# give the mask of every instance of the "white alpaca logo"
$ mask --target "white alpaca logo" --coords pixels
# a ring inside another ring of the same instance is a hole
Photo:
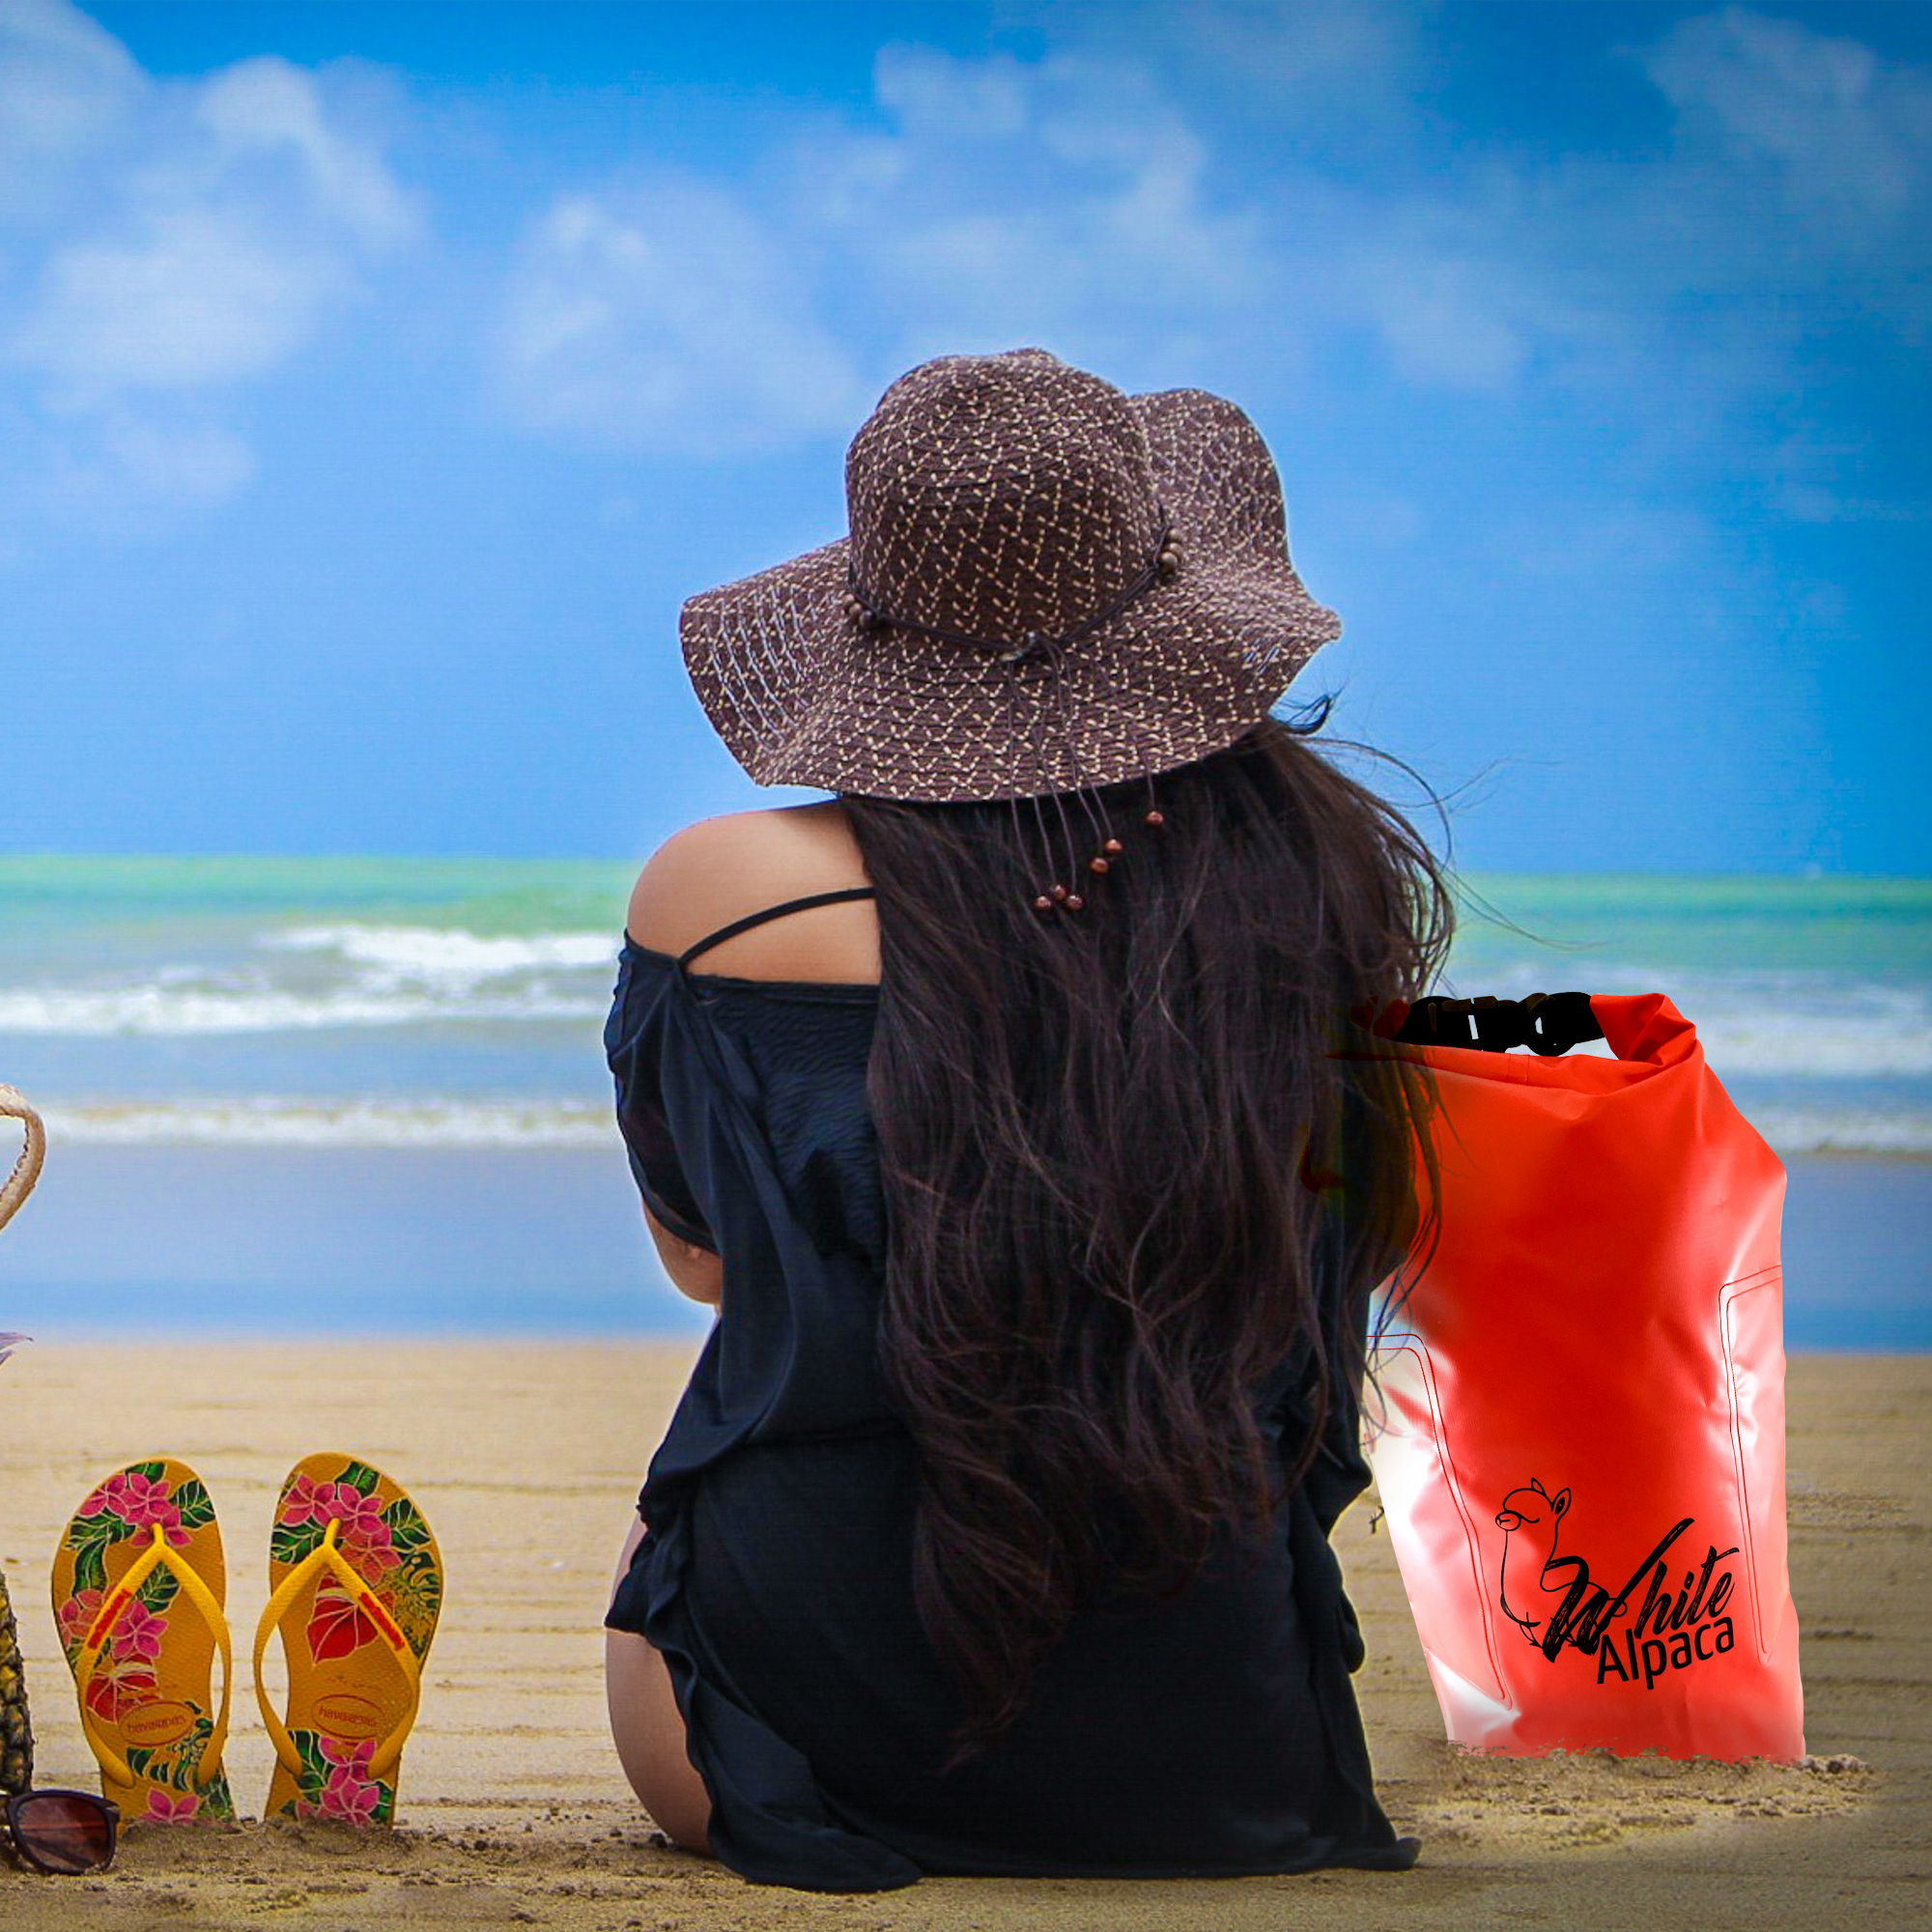
[[[1684,1570],[1681,1586],[1671,1585],[1672,1550],[1693,1522],[1689,1516],[1678,1520],[1634,1567],[1617,1592],[1592,1580],[1590,1565],[1581,1554],[1559,1554],[1560,1522],[1573,1503],[1569,1488],[1551,1495],[1537,1479],[1508,1492],[1494,1520],[1505,1535],[1498,1577],[1498,1600],[1505,1613],[1551,1662],[1566,1645],[1597,1661],[1597,1679],[1653,1688],[1666,1673],[1727,1655],[1736,1647],[1735,1623],[1728,1611],[1735,1573],[1719,1567],[1740,1551],[1710,1545],[1700,1568]],[[1637,1590],[1645,1592],[1627,1629],[1619,1633],[1612,1627],[1629,1616]]]

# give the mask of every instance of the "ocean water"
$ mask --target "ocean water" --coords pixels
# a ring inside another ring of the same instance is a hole
[[[0,1327],[110,1325],[137,1318],[159,1326],[689,1328],[692,1321],[650,1260],[614,1137],[600,1040],[632,867],[582,861],[0,858],[0,1078],[25,1090],[47,1114],[52,1151],[43,1193],[0,1240]],[[1812,1305],[1793,1288],[1794,1330],[1837,1346],[1932,1347],[1932,881],[1489,876],[1471,880],[1445,990],[1520,995],[1530,990],[1664,991],[1697,1023],[1711,1063],[1746,1113],[1793,1166],[1786,1247],[1840,1285]]]

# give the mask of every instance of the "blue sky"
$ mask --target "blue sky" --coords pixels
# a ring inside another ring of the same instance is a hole
[[[1247,407],[1277,452],[1302,572],[1349,626],[1297,687],[1339,694],[1338,727],[1404,756],[1454,800],[1458,859],[1476,867],[1928,872],[1928,525],[1932,525],[1932,8],[1905,5],[1026,5],[106,4],[0,0],[0,695],[10,850],[637,853],[687,817],[755,802],[686,692],[673,639],[681,598],[838,533],[842,445],[890,378],[930,353],[1039,343],[1132,389],[1203,384]]]

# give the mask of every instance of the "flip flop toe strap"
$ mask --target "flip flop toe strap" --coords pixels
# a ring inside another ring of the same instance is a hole
[[[224,1609],[196,1570],[172,1550],[162,1525],[153,1524],[148,1548],[140,1552],[112,1590],[82,1643],[73,1662],[84,1737],[110,1779],[125,1784],[134,1784],[136,1776],[120,1751],[99,1729],[87,1696],[118,1623],[152,1575],[164,1568],[174,1577],[180,1590],[213,1634],[222,1662],[222,1691],[218,1712],[198,1764],[211,1772],[197,1789],[205,1789],[219,1767],[228,1729],[232,1682],[232,1649]]]
[[[254,1684],[259,1709],[278,1760],[291,1776],[299,1778],[304,1771],[303,1761],[278,1713],[273,1708],[263,1680],[263,1666],[270,1639],[305,1585],[325,1574],[333,1576],[345,1588],[355,1608],[387,1643],[408,1689],[408,1704],[399,1721],[371,1755],[367,1776],[378,1778],[393,1768],[415,1719],[420,1694],[419,1666],[413,1651],[388,1610],[337,1546],[338,1521],[328,1521],[322,1544],[290,1570],[270,1598],[258,1626],[253,1658]]]

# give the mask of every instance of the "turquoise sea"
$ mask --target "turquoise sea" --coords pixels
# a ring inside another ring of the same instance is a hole
[[[602,861],[0,858],[0,1072],[47,1113],[52,1144],[44,1188],[0,1241],[0,1325],[47,1333],[97,1327],[556,1330],[689,1329],[698,1324],[650,1261],[610,1115],[600,1036],[632,867]],[[1492,875],[1470,879],[1447,991],[1666,991],[1698,1025],[1713,1067],[1793,1171],[1785,1241],[1793,1341],[1813,1347],[1932,1347],[1932,881]]]

